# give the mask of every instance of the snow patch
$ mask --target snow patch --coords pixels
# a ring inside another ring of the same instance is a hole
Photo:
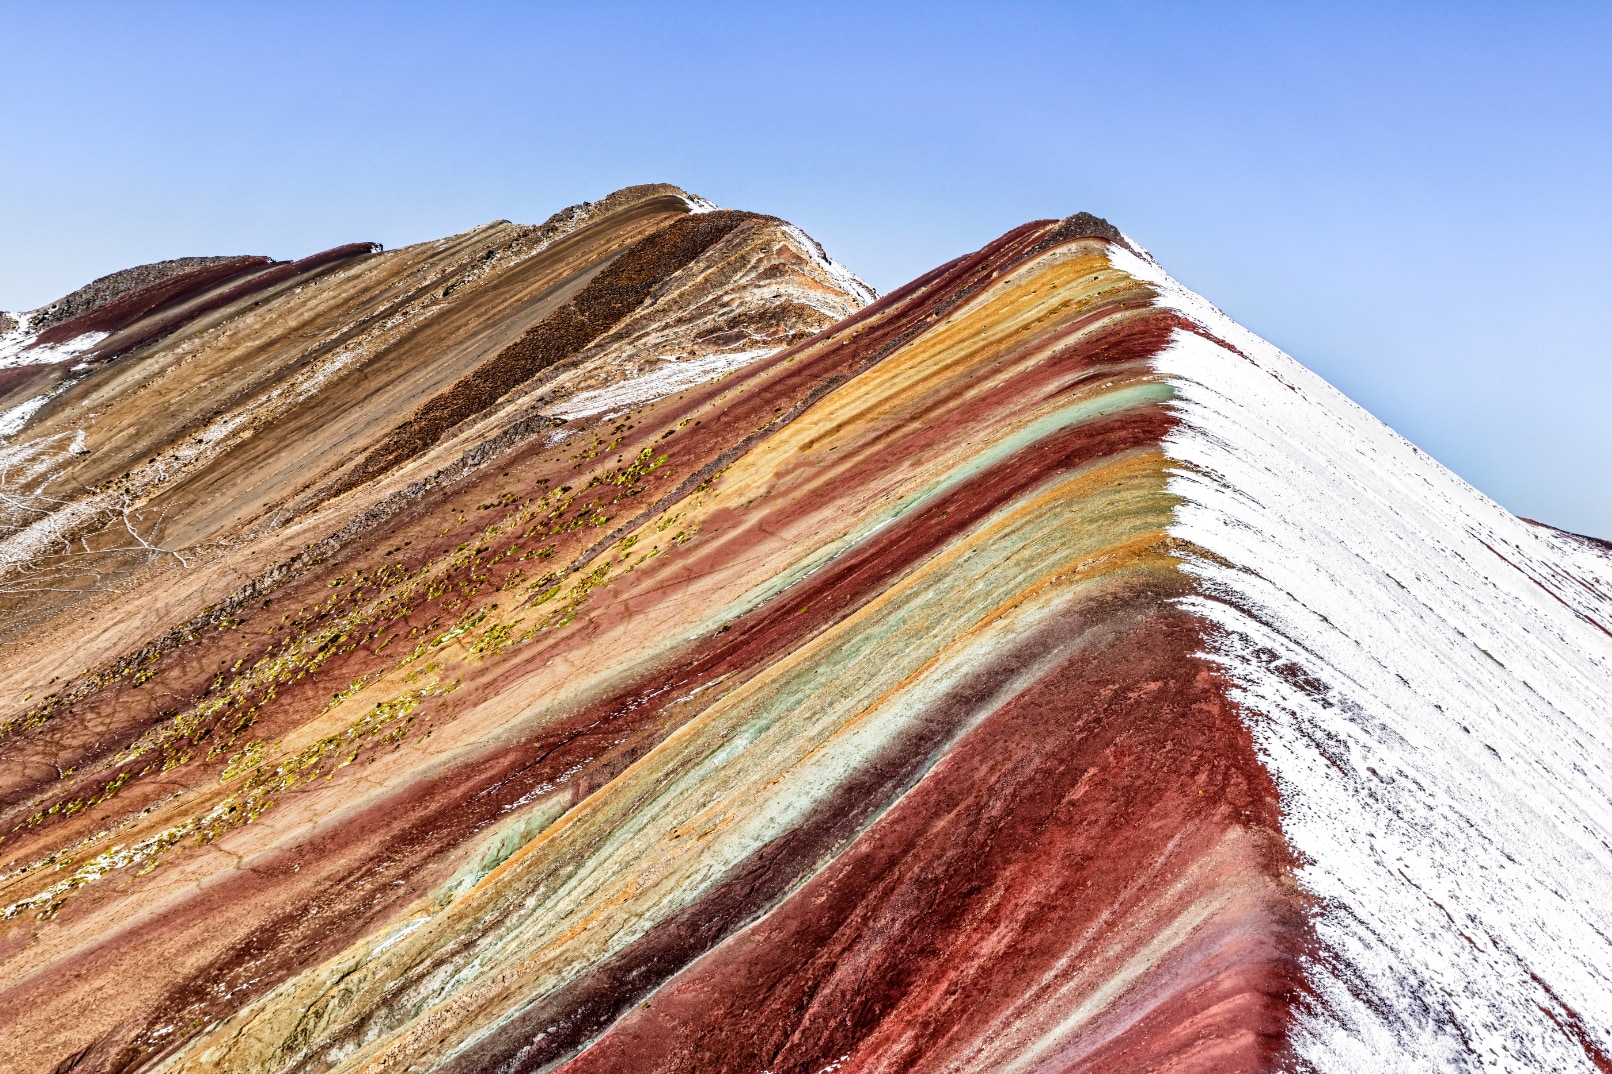
[[[860,307],[870,304],[878,298],[876,291],[846,267],[829,256],[825,248],[799,228],[792,224],[784,223],[781,228],[792,237],[807,255],[829,278],[837,287],[858,300]]]
[[[407,938],[428,922],[431,918],[427,915],[414,918],[395,927],[391,934],[376,945],[370,955],[377,955]]]
[[[553,416],[570,420],[606,413],[619,413],[710,380],[777,352],[782,348],[768,348],[712,355],[680,361],[676,356],[662,356],[668,364],[652,372],[606,388],[580,393],[550,411]]]
[[[61,344],[35,346],[39,333],[30,331],[29,314],[18,314],[18,324],[0,335],[0,369],[59,362],[70,360],[88,351],[107,337],[105,332],[84,333]]]
[[[42,394],[0,413],[0,438],[8,437],[21,430],[30,418],[49,401],[50,395]]]

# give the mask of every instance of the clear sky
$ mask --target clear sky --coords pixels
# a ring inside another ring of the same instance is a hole
[[[724,205],[774,213],[798,223],[882,291],[1027,220],[1088,210],[1112,219],[1183,281],[1317,371],[1509,509],[1570,529],[1612,538],[1612,166],[1612,5],[1002,4],[544,6],[533,4],[86,4],[0,4],[0,309],[33,308],[109,270],[200,252],[295,256],[356,239],[403,245],[502,217],[527,222],[633,182],[672,181]]]

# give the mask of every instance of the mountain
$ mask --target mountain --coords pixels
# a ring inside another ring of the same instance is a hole
[[[1293,361],[1178,285],[1116,228],[1089,214],[1028,224],[878,300],[795,227],[651,186],[566,211],[536,229],[502,223],[397,252],[363,245],[288,266],[238,259],[152,266],[12,320],[3,553],[6,659],[0,663],[0,1038],[18,1071],[791,1071],[1612,1070],[1612,549],[1509,515]]]

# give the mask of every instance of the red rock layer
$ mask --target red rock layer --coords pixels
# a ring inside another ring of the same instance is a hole
[[[226,263],[199,269],[124,295],[74,319],[57,324],[39,335],[38,344],[65,342],[87,332],[105,332],[109,336],[89,352],[95,359],[108,359],[159,340],[199,318],[290,283],[304,280],[379,251],[379,245],[371,243],[346,244],[291,262],[274,262],[262,257],[242,257]]]
[[[1119,592],[1046,640],[1075,652],[950,748],[927,776],[832,862],[761,920],[683,971],[562,1070],[568,1072],[710,1070],[803,1074],[836,1064],[856,1071],[1034,1070],[1265,1071],[1284,1046],[1289,1007],[1299,990],[1302,922],[1280,877],[1284,863],[1274,790],[1220,681],[1196,654],[1203,646],[1194,620],[1169,608],[1164,593]],[[478,1054],[455,1070],[539,1070],[542,1055],[530,1047],[495,1065]],[[1168,957],[1149,963],[1141,952],[1183,928],[1191,935]]]
[[[62,344],[90,332],[115,333],[144,318],[247,275],[260,272],[276,264],[271,258],[260,256],[243,256],[197,268],[140,288],[101,304],[90,310],[52,326],[41,333],[36,342],[40,345]]]

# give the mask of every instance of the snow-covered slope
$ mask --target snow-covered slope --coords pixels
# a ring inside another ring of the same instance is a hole
[[[1116,249],[1115,262],[1160,286],[1161,300],[1199,321],[1223,342],[1181,331],[1154,363],[1176,386],[1182,423],[1167,439],[1180,506],[1172,533],[1211,553],[1189,563],[1204,588],[1189,606],[1218,627],[1212,651],[1237,685],[1263,756],[1284,796],[1283,830],[1301,859],[1300,879],[1317,901],[1314,918],[1320,947],[1309,966],[1315,994],[1295,1025],[1295,1050],[1322,1070],[1606,1070],[1612,1037],[1612,557],[1510,515],[1285,354],[1236,325],[1146,263]]]

